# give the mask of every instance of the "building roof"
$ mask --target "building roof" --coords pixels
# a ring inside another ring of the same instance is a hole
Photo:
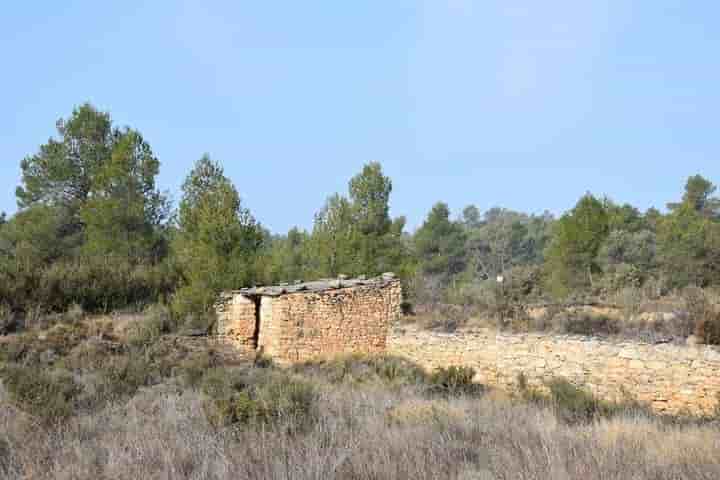
[[[261,286],[241,289],[232,291],[226,293],[235,294],[240,294],[248,296],[270,296],[275,297],[290,293],[311,292],[317,292],[362,286],[372,286],[383,287],[397,280],[395,274],[389,272],[377,277],[371,278],[360,277],[351,279],[342,275],[335,279],[321,279],[314,281],[306,282],[282,283],[278,285],[270,286]]]

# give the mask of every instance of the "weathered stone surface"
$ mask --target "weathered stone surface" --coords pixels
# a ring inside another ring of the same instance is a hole
[[[720,351],[717,347],[623,342],[552,335],[521,335],[497,334],[489,330],[482,330],[445,335],[405,327],[403,333],[395,332],[388,340],[388,351],[408,358],[429,370],[442,366],[462,364],[475,368],[484,383],[510,389],[517,387],[518,373],[523,373],[530,385],[541,386],[552,378],[565,378],[574,383],[585,385],[602,398],[620,400],[629,394],[639,400],[647,403],[658,412],[671,413],[686,411],[698,414],[711,414],[720,399]]]
[[[400,314],[401,296],[401,283],[390,274],[385,274],[380,278],[365,280],[341,279],[334,281],[311,282],[283,292],[276,287],[256,288],[227,293],[218,308],[218,333],[236,344],[240,348],[253,347],[281,363],[301,362],[322,356],[329,356],[341,353],[376,353],[385,351],[390,326]]]

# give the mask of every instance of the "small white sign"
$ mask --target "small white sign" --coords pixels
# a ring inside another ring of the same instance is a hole
[[[497,283],[503,283],[504,281],[504,277],[501,275],[497,276],[496,279]]]

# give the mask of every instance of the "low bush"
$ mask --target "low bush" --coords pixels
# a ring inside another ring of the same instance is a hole
[[[597,399],[592,393],[585,389],[577,386],[564,379],[554,379],[547,384],[550,392],[550,400],[556,411],[557,416],[561,419],[571,423],[592,420],[598,416],[606,415],[610,410],[608,404]]]
[[[594,335],[602,335],[606,336],[618,334],[621,331],[620,322],[606,315],[581,312],[568,312],[561,313],[553,319],[553,327],[556,332],[561,333],[591,336]]]
[[[602,418],[609,418],[620,415],[626,415],[630,413],[641,413],[648,416],[652,416],[647,406],[641,404],[625,392],[621,401],[607,401],[599,399],[586,388],[574,384],[563,378],[555,378],[546,383],[544,390],[529,385],[525,376],[521,373],[518,377],[517,385],[520,398],[525,402],[546,406],[552,408],[557,418],[566,423],[570,424],[588,422]]]
[[[153,343],[159,339],[161,335],[172,332],[176,326],[174,321],[168,308],[159,304],[155,304],[145,309],[142,315],[133,321],[129,327],[127,333],[127,340],[130,345],[136,347],[146,346]]]
[[[33,334],[24,333],[16,336],[16,341],[8,342],[0,342],[0,362],[13,363],[18,362],[22,362],[25,357],[27,356],[29,348],[32,344]]]
[[[10,306],[5,303],[0,303],[0,336],[14,331],[17,325],[16,316],[12,310]]]
[[[463,304],[459,305],[453,304],[436,304],[432,310],[421,315],[417,316],[416,320],[423,328],[451,333],[457,331],[458,329],[467,325],[472,317],[478,314],[477,308],[469,304]]]
[[[25,367],[17,365],[3,367],[1,373],[4,385],[10,396],[11,400],[17,407],[47,424],[53,424],[65,419],[74,413],[74,400],[82,391],[69,372],[58,369],[47,371],[42,370],[36,367]]]
[[[77,304],[87,311],[104,312],[132,305],[143,305],[156,302],[168,296],[174,289],[177,277],[173,269],[162,263],[154,265],[141,264],[133,265],[123,257],[91,257],[80,260],[56,262],[38,273],[36,288],[28,291],[27,298],[19,300],[25,304],[40,303],[54,311],[63,311],[73,304]]]
[[[150,385],[160,380],[160,376],[156,366],[149,362],[145,355],[135,353],[127,355],[117,355],[108,357],[101,367],[96,371],[97,382],[95,386],[94,393],[91,402],[95,407],[134,395],[140,387]]]
[[[713,345],[720,345],[720,312],[719,307],[712,302],[710,296],[703,290],[697,287],[686,287],[682,293],[682,297],[685,303],[687,310],[694,325],[694,335],[703,343]]]
[[[0,343],[0,361],[21,363],[25,365],[32,365],[51,364],[68,354],[87,339],[87,332],[82,324],[72,325],[58,324],[41,335],[36,332],[25,332],[15,337],[12,341]]]
[[[185,385],[192,388],[197,388],[201,383],[206,373],[217,367],[217,362],[215,357],[210,351],[197,352],[180,361],[178,366],[175,368],[174,373],[182,382]]]
[[[208,420],[217,427],[229,426],[233,424],[256,425],[281,424],[293,430],[301,429],[311,424],[317,416],[317,393],[315,387],[310,383],[279,372],[255,369],[250,372],[236,372],[224,369],[213,369],[207,373],[202,382],[202,391],[207,397],[204,407]]]
[[[450,366],[446,368],[442,367],[437,368],[430,377],[429,381],[433,389],[433,391],[448,395],[471,394],[481,393],[483,389],[482,385],[473,382],[476,372],[472,367],[460,366]]]
[[[453,423],[451,422],[462,422],[465,412],[452,406],[451,402],[447,400],[430,399],[428,400],[417,400],[406,402],[402,402],[388,409],[385,415],[387,423],[391,426],[411,426],[416,427],[420,426],[435,425],[444,427]]]
[[[45,333],[45,340],[40,343],[45,349],[53,349],[57,354],[62,356],[66,355],[73,349],[79,345],[88,338],[87,330],[85,326],[81,324],[57,324]]]
[[[326,381],[333,383],[374,383],[402,385],[424,384],[427,380],[427,376],[424,370],[416,364],[406,359],[389,355],[372,355],[352,354],[338,356],[328,359],[322,359],[306,362],[292,367],[295,373],[317,376]]]

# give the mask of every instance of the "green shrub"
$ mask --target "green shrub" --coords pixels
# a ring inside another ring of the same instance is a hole
[[[108,358],[97,372],[98,382],[95,388],[95,395],[91,400],[96,406],[134,395],[140,387],[151,385],[158,380],[159,374],[155,365],[151,364],[145,356],[140,354],[131,354],[129,355],[117,355]]]
[[[175,324],[172,319],[170,312],[165,306],[156,304],[146,308],[142,315],[130,325],[127,338],[128,343],[132,346],[137,347],[146,346],[155,342],[164,334],[172,332],[175,328]]]
[[[60,358],[68,354],[87,339],[87,332],[85,326],[81,324],[73,325],[57,324],[49,330],[41,337],[35,332],[25,332],[15,337],[9,342],[0,343],[0,361],[13,362],[21,362],[26,365],[35,365],[43,363],[42,357],[49,355],[54,358]]]
[[[523,401],[536,404],[540,404],[547,401],[547,396],[545,395],[536,388],[529,385],[527,378],[523,372],[520,372],[517,377],[517,386],[520,397]]]
[[[553,409],[556,415],[560,420],[571,424],[592,421],[599,418],[607,418],[629,413],[651,414],[649,408],[631,397],[628,392],[623,392],[623,398],[619,401],[608,401],[602,400],[593,395],[588,389],[575,385],[563,378],[557,378],[546,383],[547,393],[528,385],[526,377],[521,373],[518,377],[518,387],[520,398],[524,401],[549,407]]]
[[[595,335],[614,335],[620,333],[620,326],[618,321],[608,316],[582,312],[563,312],[553,319],[555,330],[562,333],[590,336]]]
[[[587,390],[576,386],[564,379],[553,379],[548,385],[550,392],[550,398],[558,416],[562,419],[572,423],[582,421],[588,421],[593,419],[598,415],[606,412],[605,404],[599,400]]]
[[[64,313],[62,318],[63,322],[68,323],[74,324],[79,322],[84,318],[85,314],[83,307],[77,303],[72,303]]]
[[[14,313],[9,305],[5,303],[0,303],[0,336],[11,332],[15,330],[16,326],[16,318]]]
[[[476,394],[482,392],[482,386],[473,382],[476,372],[472,367],[460,366],[450,366],[446,368],[442,367],[437,368],[430,377],[430,383],[434,390],[444,394],[452,395],[467,394]]]
[[[4,384],[13,402],[19,408],[36,417],[45,423],[50,424],[56,423],[72,415],[74,411],[74,400],[83,390],[77,385],[69,372],[57,369],[49,371],[45,371],[35,367],[26,367],[14,365],[6,367],[1,372]]]
[[[132,265],[126,258],[109,256],[84,258],[80,260],[56,262],[40,272],[37,288],[31,291],[26,302],[31,301],[45,305],[49,310],[63,311],[74,302],[88,311],[108,311],[132,305],[142,305],[158,301],[171,293],[177,281],[177,277],[172,269],[164,263]]]
[[[35,336],[31,333],[21,333],[13,342],[0,342],[0,362],[8,362],[6,363],[20,362],[27,356],[29,348],[33,343]]]
[[[322,359],[306,362],[293,367],[295,372],[310,375],[315,375],[332,383],[378,383],[396,385],[424,384],[427,380],[427,376],[422,368],[407,359],[390,355],[376,355],[350,354],[337,356],[330,359]]]
[[[703,290],[697,287],[688,287],[683,290],[682,294],[688,313],[694,324],[694,333],[699,339],[703,343],[711,345],[720,345],[720,312],[717,306],[713,304],[709,295]]]
[[[696,323],[695,334],[703,343],[710,345],[720,345],[720,312],[708,312],[708,314],[700,321]]]
[[[66,355],[74,348],[88,338],[86,325],[76,324],[72,325],[66,324],[57,324],[46,333],[44,342],[39,343],[46,349],[52,349],[62,356]]]
[[[204,408],[208,420],[217,427],[227,426],[233,424],[257,425],[282,424],[293,430],[301,429],[316,419],[316,402],[317,394],[315,388],[311,383],[294,378],[284,373],[256,370],[248,375],[221,369],[213,369],[207,373],[202,382],[202,391],[207,397]]]
[[[217,366],[215,358],[209,351],[202,351],[194,354],[180,361],[178,366],[174,370],[175,375],[181,379],[184,385],[194,388],[198,387],[206,374]]]
[[[256,368],[271,368],[275,366],[273,359],[268,355],[261,352],[256,355],[253,364]]]

